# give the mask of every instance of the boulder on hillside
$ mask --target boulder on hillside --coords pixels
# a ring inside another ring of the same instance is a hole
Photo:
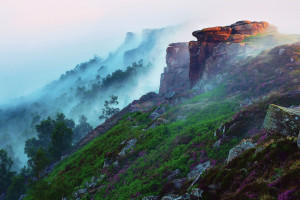
[[[118,155],[122,157],[124,157],[127,153],[129,151],[133,149],[134,148],[137,141],[137,139],[131,139],[133,140],[129,140],[127,143],[126,141],[126,145],[121,151]]]
[[[237,157],[247,150],[253,148],[255,148],[255,146],[252,142],[245,140],[247,141],[242,142],[241,144],[234,147],[230,150],[228,155],[227,162],[228,163],[233,160],[233,159]]]
[[[299,107],[293,108],[288,108],[271,104],[267,112],[264,122],[264,128],[271,131],[287,136],[295,136],[299,133],[300,127],[300,109]]]
[[[210,165],[210,161],[208,161],[206,162],[198,165],[187,175],[189,180],[194,180],[192,179],[198,178],[196,177],[200,175],[199,174],[201,175]]]

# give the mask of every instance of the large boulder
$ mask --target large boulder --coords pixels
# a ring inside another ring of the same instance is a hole
[[[255,146],[252,142],[245,140],[247,141],[244,141],[239,145],[236,146],[230,150],[228,155],[227,162],[228,163],[233,160],[233,159],[237,157],[247,150],[253,148],[255,148]]]
[[[264,128],[271,131],[287,136],[295,136],[299,133],[300,127],[300,109],[299,107],[293,108],[288,108],[272,104],[271,104],[267,112],[264,122]]]

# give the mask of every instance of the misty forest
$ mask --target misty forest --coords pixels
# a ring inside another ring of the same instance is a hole
[[[230,24],[218,26],[194,26],[188,23],[157,28],[148,28],[138,32],[128,32],[122,36],[122,43],[102,57],[96,55],[64,72],[59,76],[30,93],[2,101],[0,105],[0,200],[100,200],[104,199],[179,200],[278,200],[300,200],[300,34],[282,33],[275,24],[264,21],[251,21],[237,19]],[[188,32],[190,39],[182,37]]]

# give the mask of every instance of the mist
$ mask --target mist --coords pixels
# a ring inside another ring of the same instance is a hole
[[[189,0],[185,1],[131,0],[123,1],[119,0],[85,1],[44,1],[30,0],[25,2],[16,0],[12,1],[5,0],[0,2],[0,23],[1,27],[0,38],[0,105],[0,148],[5,148],[14,159],[15,163],[14,169],[18,169],[26,164],[27,159],[24,153],[24,144],[27,139],[36,136],[35,125],[49,116],[54,117],[57,112],[62,112],[77,123],[80,115],[86,115],[89,122],[94,128],[102,122],[98,119],[104,103],[112,94],[119,96],[119,107],[123,108],[133,100],[150,91],[158,91],[160,80],[160,75],[166,65],[165,60],[165,51],[169,43],[180,42],[187,42],[196,39],[191,36],[192,31],[219,25],[228,25],[243,19],[260,21],[265,20],[277,26],[280,32],[287,33],[300,33],[300,29],[298,25],[300,21],[299,2],[290,0],[282,2],[252,0],[248,1],[231,0],[230,2],[218,0],[210,1]],[[115,83],[104,88],[100,85],[104,77],[119,69],[124,71],[135,62],[143,61],[143,66],[151,66],[146,69],[137,72],[131,77],[124,80],[122,85]],[[42,118],[38,121],[32,120],[37,116]],[[92,96],[81,96],[88,94]]]

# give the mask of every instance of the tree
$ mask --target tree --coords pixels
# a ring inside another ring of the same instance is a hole
[[[39,179],[41,178],[41,174],[42,170],[46,167],[49,162],[49,160],[45,152],[42,148],[39,148],[36,153],[34,157],[28,161],[28,163],[32,170],[34,175],[35,176]]]
[[[63,122],[68,128],[73,129],[74,129],[75,125],[75,122],[71,119],[67,119],[63,113],[57,113],[56,118],[56,123]]]
[[[53,147],[52,142],[52,135],[58,125],[62,123],[66,125],[67,128],[72,129],[76,126],[73,120],[69,119],[67,119],[63,113],[57,113],[56,118],[55,120],[51,119],[51,117],[49,117],[45,120],[41,121],[40,124],[36,125],[37,137],[37,138],[34,137],[29,139],[25,142],[25,146],[24,150],[27,155],[30,159],[34,158],[38,150],[39,149],[43,149],[44,151],[48,151],[50,147]],[[48,156],[51,154],[47,155]]]
[[[54,130],[54,129],[56,122],[57,121],[53,120],[49,117],[45,120],[41,121],[42,122],[38,125],[36,125],[36,130],[38,134],[37,136],[41,146],[45,148],[48,146],[49,146],[51,139],[51,135]]]
[[[19,199],[20,195],[24,194],[26,191],[26,186],[25,188],[26,182],[24,176],[20,175],[16,175],[18,176],[13,177],[11,185],[9,186],[7,191],[7,195],[6,199],[9,200],[14,200]]]
[[[104,107],[102,110],[102,115],[98,117],[100,118],[98,119],[102,120],[104,119],[106,120],[120,111],[120,109],[116,107],[115,106],[119,104],[118,100],[118,96],[112,95],[110,97],[110,100],[105,100]]]
[[[12,177],[14,176],[15,172],[13,172],[12,173],[11,168],[13,164],[12,158],[11,160],[10,156],[9,158],[7,153],[4,149],[0,149],[0,194],[2,193],[6,193],[7,188],[8,188],[11,183]]]
[[[87,118],[83,115],[81,115],[79,120],[79,124],[74,128],[73,143],[76,143],[92,130],[94,128],[88,123],[87,122]]]
[[[51,135],[51,145],[50,150],[51,154],[54,159],[59,159],[63,154],[65,152],[71,148],[72,144],[72,139],[73,133],[72,129],[68,128],[64,122],[58,122],[52,134]]]

